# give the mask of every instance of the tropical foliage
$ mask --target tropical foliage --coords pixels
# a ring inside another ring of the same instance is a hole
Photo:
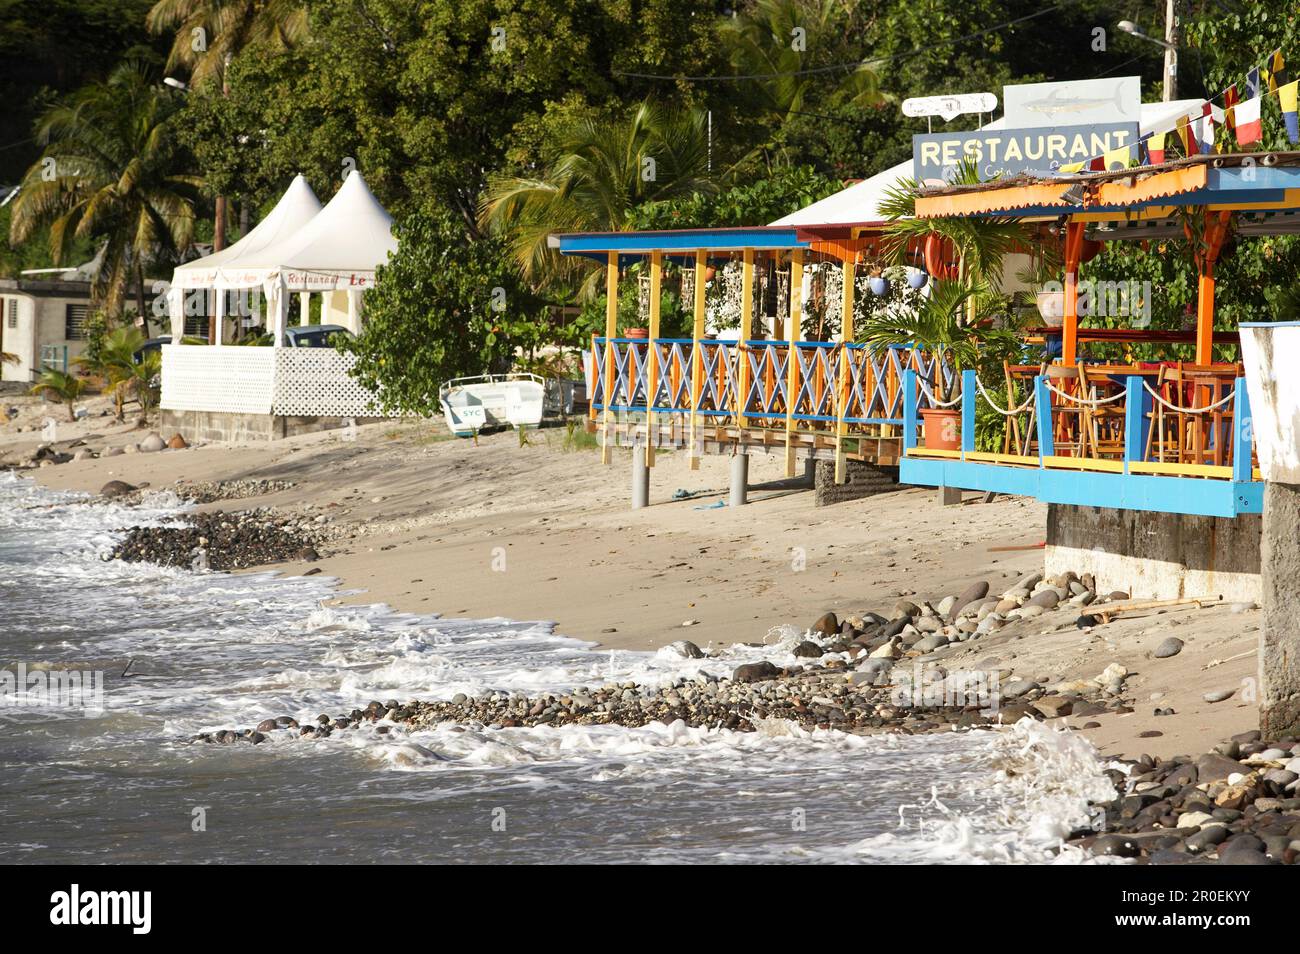
[[[12,242],[22,242],[44,227],[52,259],[62,265],[76,240],[94,237],[103,243],[99,269],[92,286],[92,296],[117,312],[132,285],[139,317],[147,322],[145,262],[187,246],[193,233],[198,176],[177,171],[181,162],[167,126],[179,107],[176,98],[159,86],[147,67],[135,61],[117,66],[106,81],[89,85],[51,107],[37,125],[37,138],[46,146],[38,162],[30,168],[13,203],[10,237]]]
[[[47,366],[43,368],[35,384],[30,388],[30,393],[45,396],[63,403],[67,407],[69,421],[76,421],[75,405],[85,391],[85,382],[80,378],[63,370]]]

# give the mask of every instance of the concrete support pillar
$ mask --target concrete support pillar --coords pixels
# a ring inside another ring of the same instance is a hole
[[[747,503],[747,490],[749,463],[749,455],[742,453],[736,453],[731,457],[730,476],[729,507],[741,507]]]
[[[951,505],[959,505],[962,501],[962,490],[959,488],[944,486],[939,487],[941,503],[946,506]]]
[[[310,314],[311,310],[310,305],[311,293],[306,291],[299,292],[300,314],[300,326],[310,325]]]
[[[1259,715],[1261,732],[1267,740],[1300,733],[1300,589],[1296,586],[1300,577],[1300,486],[1267,481],[1265,487],[1261,559],[1263,622],[1259,651]]]
[[[650,469],[647,463],[645,454],[639,446],[634,446],[631,456],[631,489],[632,509],[641,509],[648,506],[649,501]]]
[[[817,460],[814,456],[809,456],[804,459],[804,479],[809,486],[816,487]]]

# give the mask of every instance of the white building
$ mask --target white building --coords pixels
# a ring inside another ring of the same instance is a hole
[[[75,269],[15,279],[0,279],[0,351],[16,357],[16,362],[0,362],[0,380],[28,383],[34,380],[46,364],[66,371],[85,346],[85,323],[90,311],[90,284],[88,279],[81,279]]]

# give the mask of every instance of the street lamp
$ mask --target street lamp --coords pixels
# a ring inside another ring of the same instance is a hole
[[[1177,56],[1177,48],[1179,36],[1179,23],[1177,13],[1177,0],[1166,0],[1166,23],[1165,38],[1161,40],[1146,33],[1131,20],[1122,20],[1117,23],[1117,27],[1120,31],[1162,47],[1164,51],[1163,100],[1167,102],[1172,101],[1176,94]]]

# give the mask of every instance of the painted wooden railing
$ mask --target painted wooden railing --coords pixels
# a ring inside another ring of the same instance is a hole
[[[1104,403],[1110,410],[1101,426],[1110,429],[1108,440],[1078,439],[1079,428],[1093,425],[1078,410],[1103,406],[1095,397],[1090,405],[1042,376],[1033,379],[1032,397],[1017,406],[1013,400],[999,408],[971,370],[961,374],[960,448],[926,447],[921,430],[921,393],[914,371],[904,371],[903,482],[1031,495],[1054,502],[1224,516],[1262,511],[1262,484],[1254,464],[1253,431],[1245,379],[1237,379],[1218,407],[1157,407],[1162,399],[1138,376],[1125,377],[1123,393]],[[978,451],[977,407],[980,400],[1016,421],[1029,436],[1017,453]],[[1188,462],[1186,428],[1202,428],[1201,450]],[[1207,426],[1215,409],[1218,427]]]
[[[742,342],[709,340],[673,339],[612,339],[596,338],[585,356],[587,383],[593,417],[607,409],[615,412],[693,415],[748,427],[777,427],[792,419],[797,429],[833,433],[842,425],[852,433],[884,425],[898,427],[903,424],[904,374],[909,370],[931,380],[940,374],[947,390],[956,384],[952,368],[921,349],[897,346],[879,348],[855,343],[796,342],[756,340]],[[930,407],[929,397],[924,393],[916,395],[921,407]]]

